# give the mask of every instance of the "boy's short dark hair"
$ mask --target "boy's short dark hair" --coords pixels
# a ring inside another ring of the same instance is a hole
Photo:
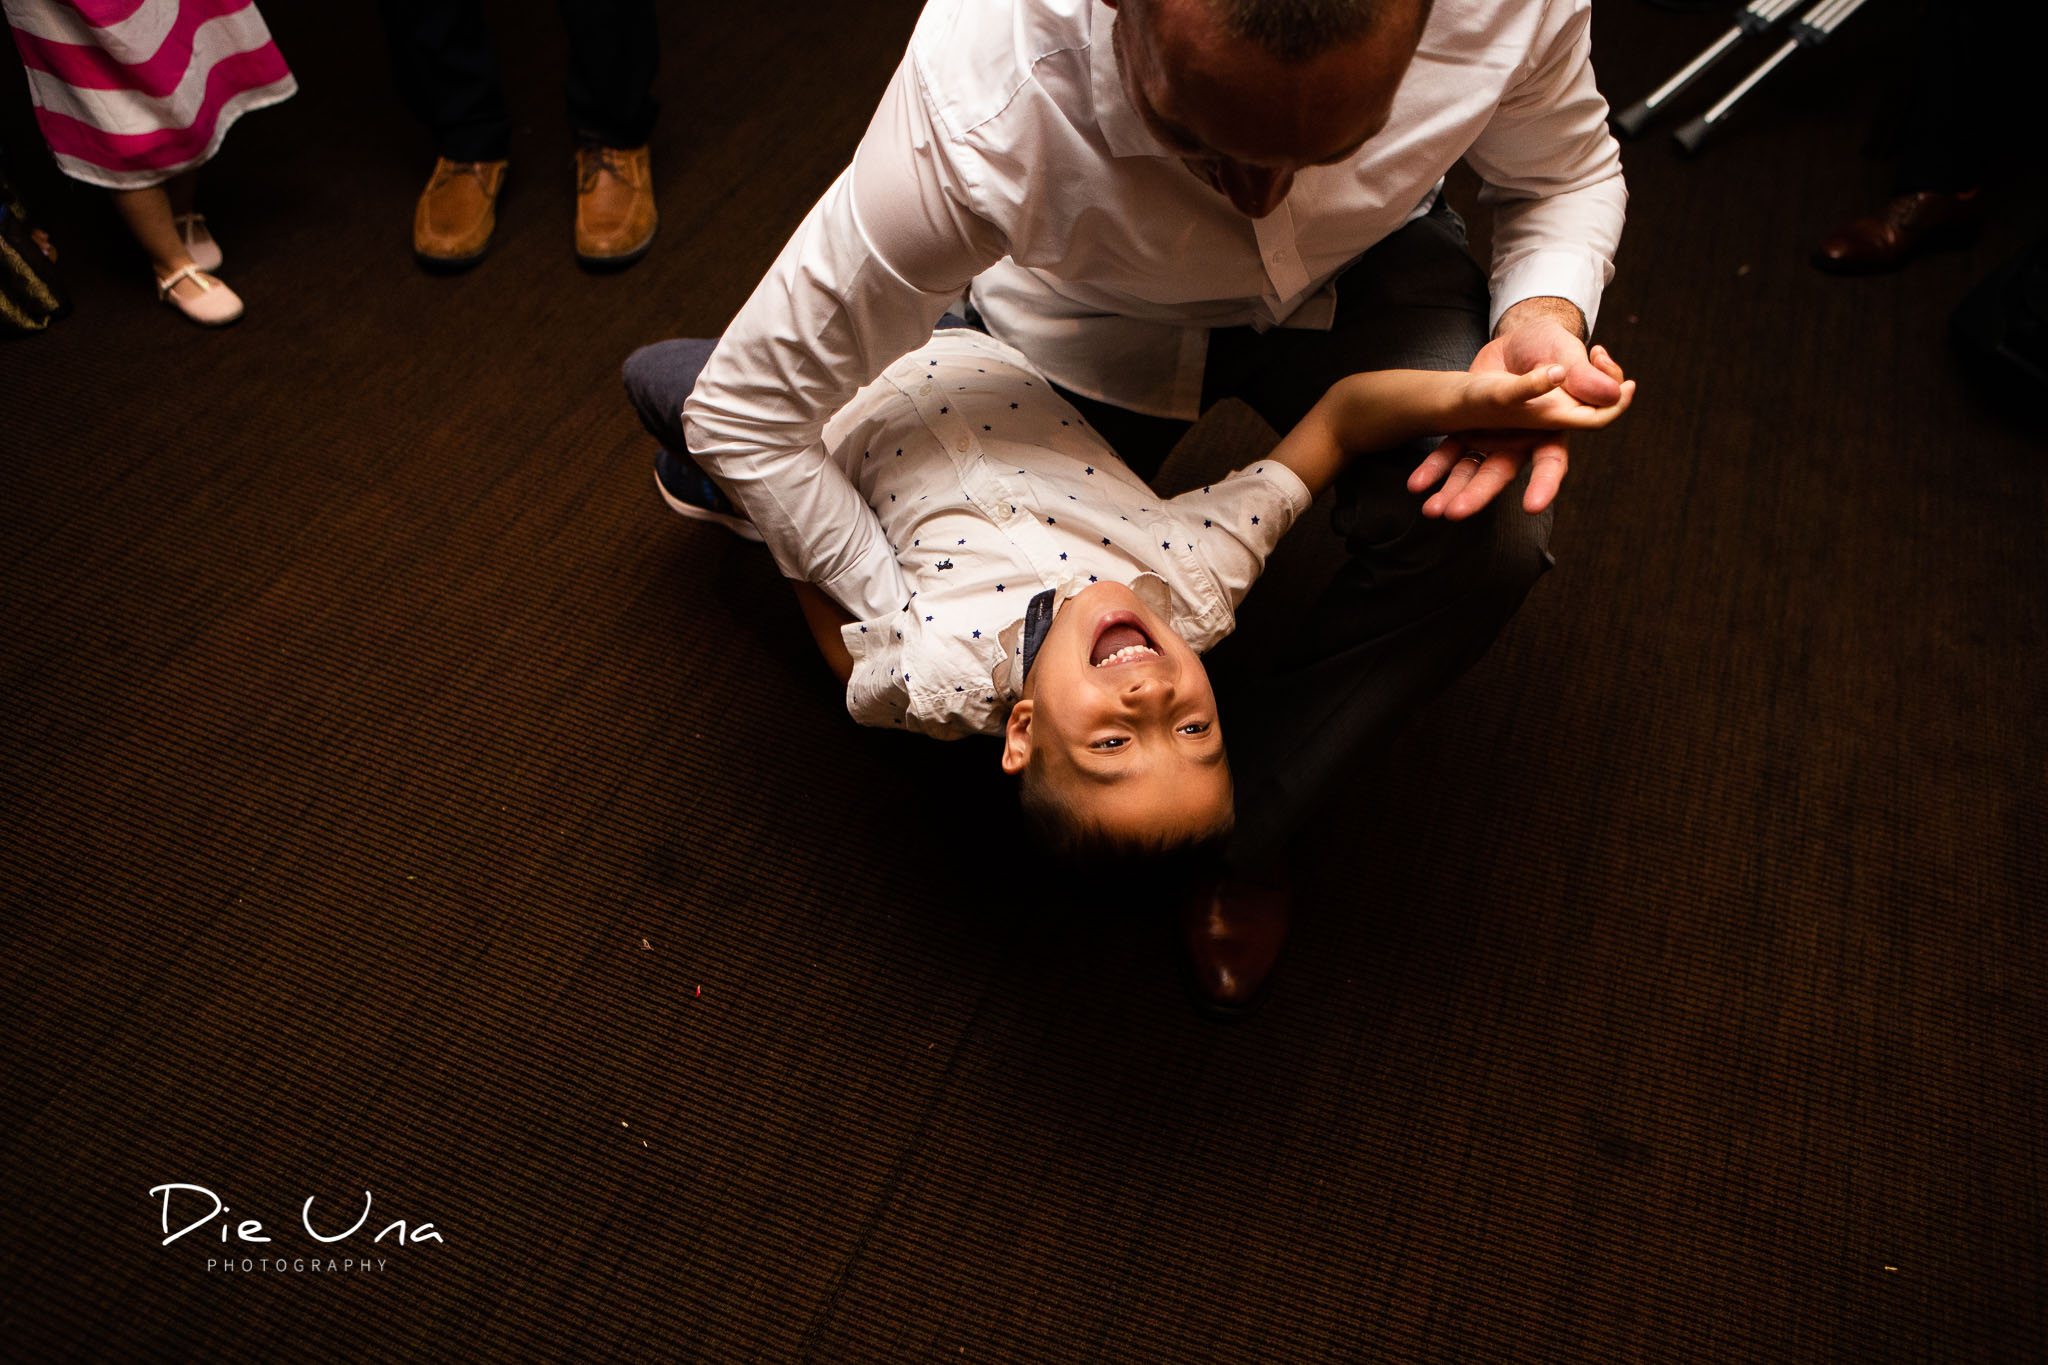
[[[1046,781],[1038,763],[1030,763],[1018,775],[1019,809],[1031,838],[1040,851],[1070,875],[1136,880],[1160,890],[1173,890],[1218,873],[1221,866],[1224,848],[1234,827],[1234,802],[1227,804],[1218,822],[1207,828],[1155,837],[1131,837],[1104,827],[1064,800],[1056,784]]]

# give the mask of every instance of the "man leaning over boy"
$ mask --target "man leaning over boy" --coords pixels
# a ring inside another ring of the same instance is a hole
[[[868,380],[919,343],[962,291],[986,328],[1030,357],[1144,478],[1206,407],[1235,395],[1284,433],[1343,375],[1365,369],[1568,367],[1566,390],[1590,405],[1615,402],[1619,382],[1589,361],[1587,343],[1622,225],[1626,191],[1591,66],[1588,0],[1027,0],[931,0],[850,164],[807,216],[697,376],[670,342],[642,349],[626,365],[627,386],[652,432],[711,477],[670,499],[750,521],[788,577],[816,584],[856,619],[900,608],[901,576],[879,525],[819,442],[824,423]],[[1285,846],[1327,790],[1485,652],[1547,565],[1550,510],[1568,459],[1563,437],[1534,448],[1416,447],[1357,462],[1337,485],[1333,523],[1348,556],[1303,623],[1295,656],[1277,662],[1232,744],[1239,796],[1230,875],[1190,900],[1182,920],[1198,993],[1220,1006],[1242,1007],[1257,995],[1285,936]],[[1491,278],[1469,259],[1461,220],[1442,201],[1443,175],[1462,157],[1479,176],[1495,219]]]

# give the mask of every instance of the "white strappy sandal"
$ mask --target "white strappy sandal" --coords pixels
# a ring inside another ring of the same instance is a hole
[[[173,220],[182,243],[191,259],[200,270],[210,272],[220,269],[223,263],[223,252],[217,241],[211,234],[203,214],[195,212],[175,215]]]
[[[238,320],[244,313],[243,301],[225,284],[192,263],[167,278],[158,277],[157,283],[160,300],[176,308],[192,321],[204,326],[222,326]],[[191,280],[202,292],[190,297],[183,297],[174,292],[179,284]]]

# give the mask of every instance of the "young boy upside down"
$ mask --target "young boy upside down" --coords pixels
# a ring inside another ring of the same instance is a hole
[[[1609,408],[1587,408],[1560,390],[1561,366],[1524,375],[1420,371],[1374,371],[1342,379],[1268,455],[1215,483],[1163,500],[1127,467],[1019,352],[980,332],[948,329],[888,368],[825,427],[825,445],[881,521],[910,591],[904,607],[891,615],[856,622],[813,584],[797,584],[807,619],[857,721],[940,736],[1001,735],[1003,770],[1018,776],[1025,813],[1058,850],[1091,853],[1160,853],[1222,834],[1232,822],[1232,787],[1215,700],[1200,655],[1231,633],[1235,611],[1282,535],[1352,457],[1439,433],[1488,431],[1492,450],[1550,431],[1602,428],[1630,405],[1633,381]]]

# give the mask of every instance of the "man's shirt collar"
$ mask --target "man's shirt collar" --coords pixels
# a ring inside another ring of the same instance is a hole
[[[1117,11],[1097,0],[1092,7],[1089,55],[1090,63],[1091,97],[1098,124],[1112,154],[1118,158],[1133,157],[1171,158],[1175,155],[1157,141],[1131,103],[1123,86],[1114,47],[1113,32]]]

